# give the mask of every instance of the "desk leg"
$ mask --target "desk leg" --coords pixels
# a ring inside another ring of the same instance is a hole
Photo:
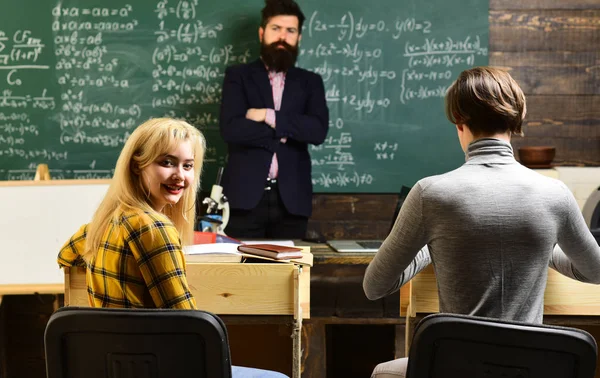
[[[56,312],[60,307],[59,295],[57,293],[54,297],[53,304],[53,312]]]
[[[408,358],[410,346],[412,339],[413,325],[412,327],[411,321],[416,315],[415,304],[416,300],[414,295],[412,286],[412,282],[409,281],[405,286],[408,286],[404,292],[408,299],[407,303],[405,327],[405,344],[404,353]]]
[[[304,343],[305,347],[303,351],[302,364],[302,378],[326,378],[327,367],[326,362],[326,323],[312,317],[310,320],[303,324],[302,330]]]
[[[293,336],[293,365],[292,378],[301,378],[301,357],[302,353],[301,344],[302,320],[301,318],[294,321],[293,330],[292,338]]]
[[[301,344],[302,322],[302,318],[301,297],[300,292],[301,288],[300,281],[300,277],[302,273],[302,266],[298,266],[294,273],[294,318],[292,335],[293,341],[293,359],[292,378],[301,378],[301,363],[302,351]]]
[[[407,330],[406,328],[406,324],[402,325],[395,325],[395,359],[401,358],[403,357],[407,357],[406,348],[406,334]]]
[[[405,324],[405,335],[404,343],[405,341],[404,349],[404,353],[407,358],[408,356],[411,342],[412,332],[411,319],[410,315],[407,314]]]

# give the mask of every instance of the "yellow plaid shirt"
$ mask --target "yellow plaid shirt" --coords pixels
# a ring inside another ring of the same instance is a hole
[[[63,246],[58,256],[58,262],[61,267],[76,265],[86,267],[86,277],[90,305],[95,307],[197,309],[196,303],[189,289],[185,273],[185,262],[178,232],[168,217],[157,213],[149,213],[138,210],[122,209],[119,218],[108,226],[96,258],[86,266],[80,255],[84,253],[87,233],[87,225],[82,226]]]

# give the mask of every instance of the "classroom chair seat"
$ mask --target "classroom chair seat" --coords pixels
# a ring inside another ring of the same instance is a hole
[[[426,317],[417,325],[409,354],[407,378],[454,378],[458,377],[481,378],[594,378],[597,356],[597,347],[595,339],[587,332],[578,329],[545,325],[538,325],[471,316],[443,314],[434,314]]]
[[[131,378],[161,377],[178,378],[190,377],[199,378],[231,378],[231,361],[227,333],[224,323],[215,314],[197,310],[141,309],[118,309],[71,307],[64,307],[52,314],[45,330],[45,345],[47,378]]]

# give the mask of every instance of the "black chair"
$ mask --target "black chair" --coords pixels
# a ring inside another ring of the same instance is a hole
[[[495,319],[459,315],[435,314],[426,317],[417,325],[409,355],[407,378],[418,378],[422,377],[435,378],[485,378],[594,378],[597,355],[597,347],[595,339],[587,332],[572,328],[502,321]]]
[[[162,377],[177,378],[189,377],[200,378],[231,378],[231,363],[227,333],[224,323],[216,316],[208,312],[193,310],[131,309],[114,309],[71,307],[64,307],[52,314],[45,330],[45,343],[47,378],[130,378]]]

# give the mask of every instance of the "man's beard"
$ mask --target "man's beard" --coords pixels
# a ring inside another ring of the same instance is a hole
[[[263,61],[269,69],[278,72],[287,72],[289,68],[293,67],[296,61],[298,53],[298,45],[292,46],[284,41],[278,41],[270,44],[261,43],[261,49],[260,54]],[[283,48],[279,47],[283,45]]]

